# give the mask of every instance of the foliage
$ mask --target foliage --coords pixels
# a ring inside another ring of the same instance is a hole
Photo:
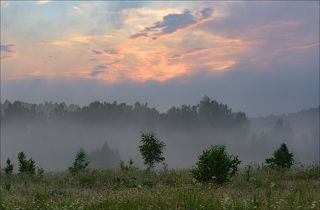
[[[216,145],[211,147],[208,149],[203,151],[203,153],[199,156],[199,160],[196,164],[196,168],[194,168],[192,172],[195,179],[201,182],[208,182],[213,181],[217,183],[223,183],[229,181],[230,177],[234,175],[238,169],[238,164],[239,166],[240,162],[237,157],[232,156],[227,153],[224,145]]]
[[[18,153],[19,170],[19,173],[22,174],[31,174],[31,175],[35,174],[35,162],[31,157],[28,161],[26,158],[26,154],[25,156],[24,152],[20,152],[21,153]]]
[[[6,175],[12,175],[14,166],[11,162],[12,161],[8,158],[6,162],[6,167],[4,169]]]
[[[85,170],[89,164],[88,156],[87,156],[86,152],[82,149],[80,149],[77,153],[74,161],[72,166],[68,168],[70,169],[69,170],[72,174],[76,174],[76,173],[85,171]]]
[[[148,165],[148,169],[153,169],[156,163],[164,161],[165,159],[163,155],[163,150],[165,147],[165,143],[156,138],[154,133],[150,132],[148,133],[142,133],[141,136],[141,145],[139,146],[139,150],[144,160],[144,164]]]
[[[276,150],[274,151],[273,156],[273,157],[266,159],[266,164],[267,164],[272,167],[287,168],[291,168],[294,162],[293,155],[293,153],[289,152],[289,151],[285,143],[282,143],[280,147]]]

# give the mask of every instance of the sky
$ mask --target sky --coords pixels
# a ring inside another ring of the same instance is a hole
[[[162,111],[174,105],[195,104],[205,95],[211,98],[227,104],[235,111],[244,111],[251,117],[292,112],[311,107],[319,106],[319,2],[315,1],[255,1],[186,1],[138,1],[111,2],[99,1],[1,1],[1,100],[20,100],[33,103],[38,103],[48,101],[72,103],[83,105],[95,100],[114,101],[133,103],[137,101],[146,102]]]

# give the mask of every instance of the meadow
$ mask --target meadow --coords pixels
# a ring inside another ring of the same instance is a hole
[[[47,172],[42,175],[31,175],[15,174],[8,176],[1,174],[1,186],[0,209],[107,209],[177,209],[190,209],[194,210],[207,209],[277,209],[281,210],[292,209],[320,209],[320,169],[319,165],[307,167],[296,167],[289,170],[276,170],[268,167],[255,165],[250,170],[243,168],[227,183],[220,185],[212,183],[199,183],[193,178],[190,170],[176,169],[148,171],[135,169],[123,170],[91,170],[73,175],[68,172]]]

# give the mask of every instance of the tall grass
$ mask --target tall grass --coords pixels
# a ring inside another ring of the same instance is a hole
[[[95,170],[78,174],[74,176],[66,172],[54,173],[47,173],[42,176],[25,176],[17,175],[9,176],[1,175],[1,190],[0,205],[1,209],[131,209],[223,209],[316,209],[320,209],[320,199],[319,166],[279,171],[261,166],[254,166],[250,171],[242,170],[228,183],[223,185],[218,185],[211,183],[202,184],[195,181],[192,176],[190,170],[172,170],[149,172],[138,170],[123,171],[119,170]]]

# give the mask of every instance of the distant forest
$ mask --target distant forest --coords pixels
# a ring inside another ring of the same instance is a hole
[[[5,123],[16,119],[23,120],[41,120],[74,120],[93,123],[112,123],[147,124],[145,125],[161,124],[170,127],[171,125],[180,126],[184,128],[194,128],[206,126],[217,127],[226,126],[230,127],[247,126],[248,120],[245,113],[241,112],[232,112],[231,108],[224,104],[211,99],[206,96],[196,105],[183,105],[180,107],[172,107],[166,113],[161,113],[154,108],[150,108],[147,103],[136,102],[133,106],[125,103],[119,103],[115,101],[112,103],[95,101],[86,106],[81,107],[77,105],[67,105],[64,103],[57,103],[47,102],[43,104],[31,104],[18,101],[13,102],[5,101],[1,106],[1,117]]]

